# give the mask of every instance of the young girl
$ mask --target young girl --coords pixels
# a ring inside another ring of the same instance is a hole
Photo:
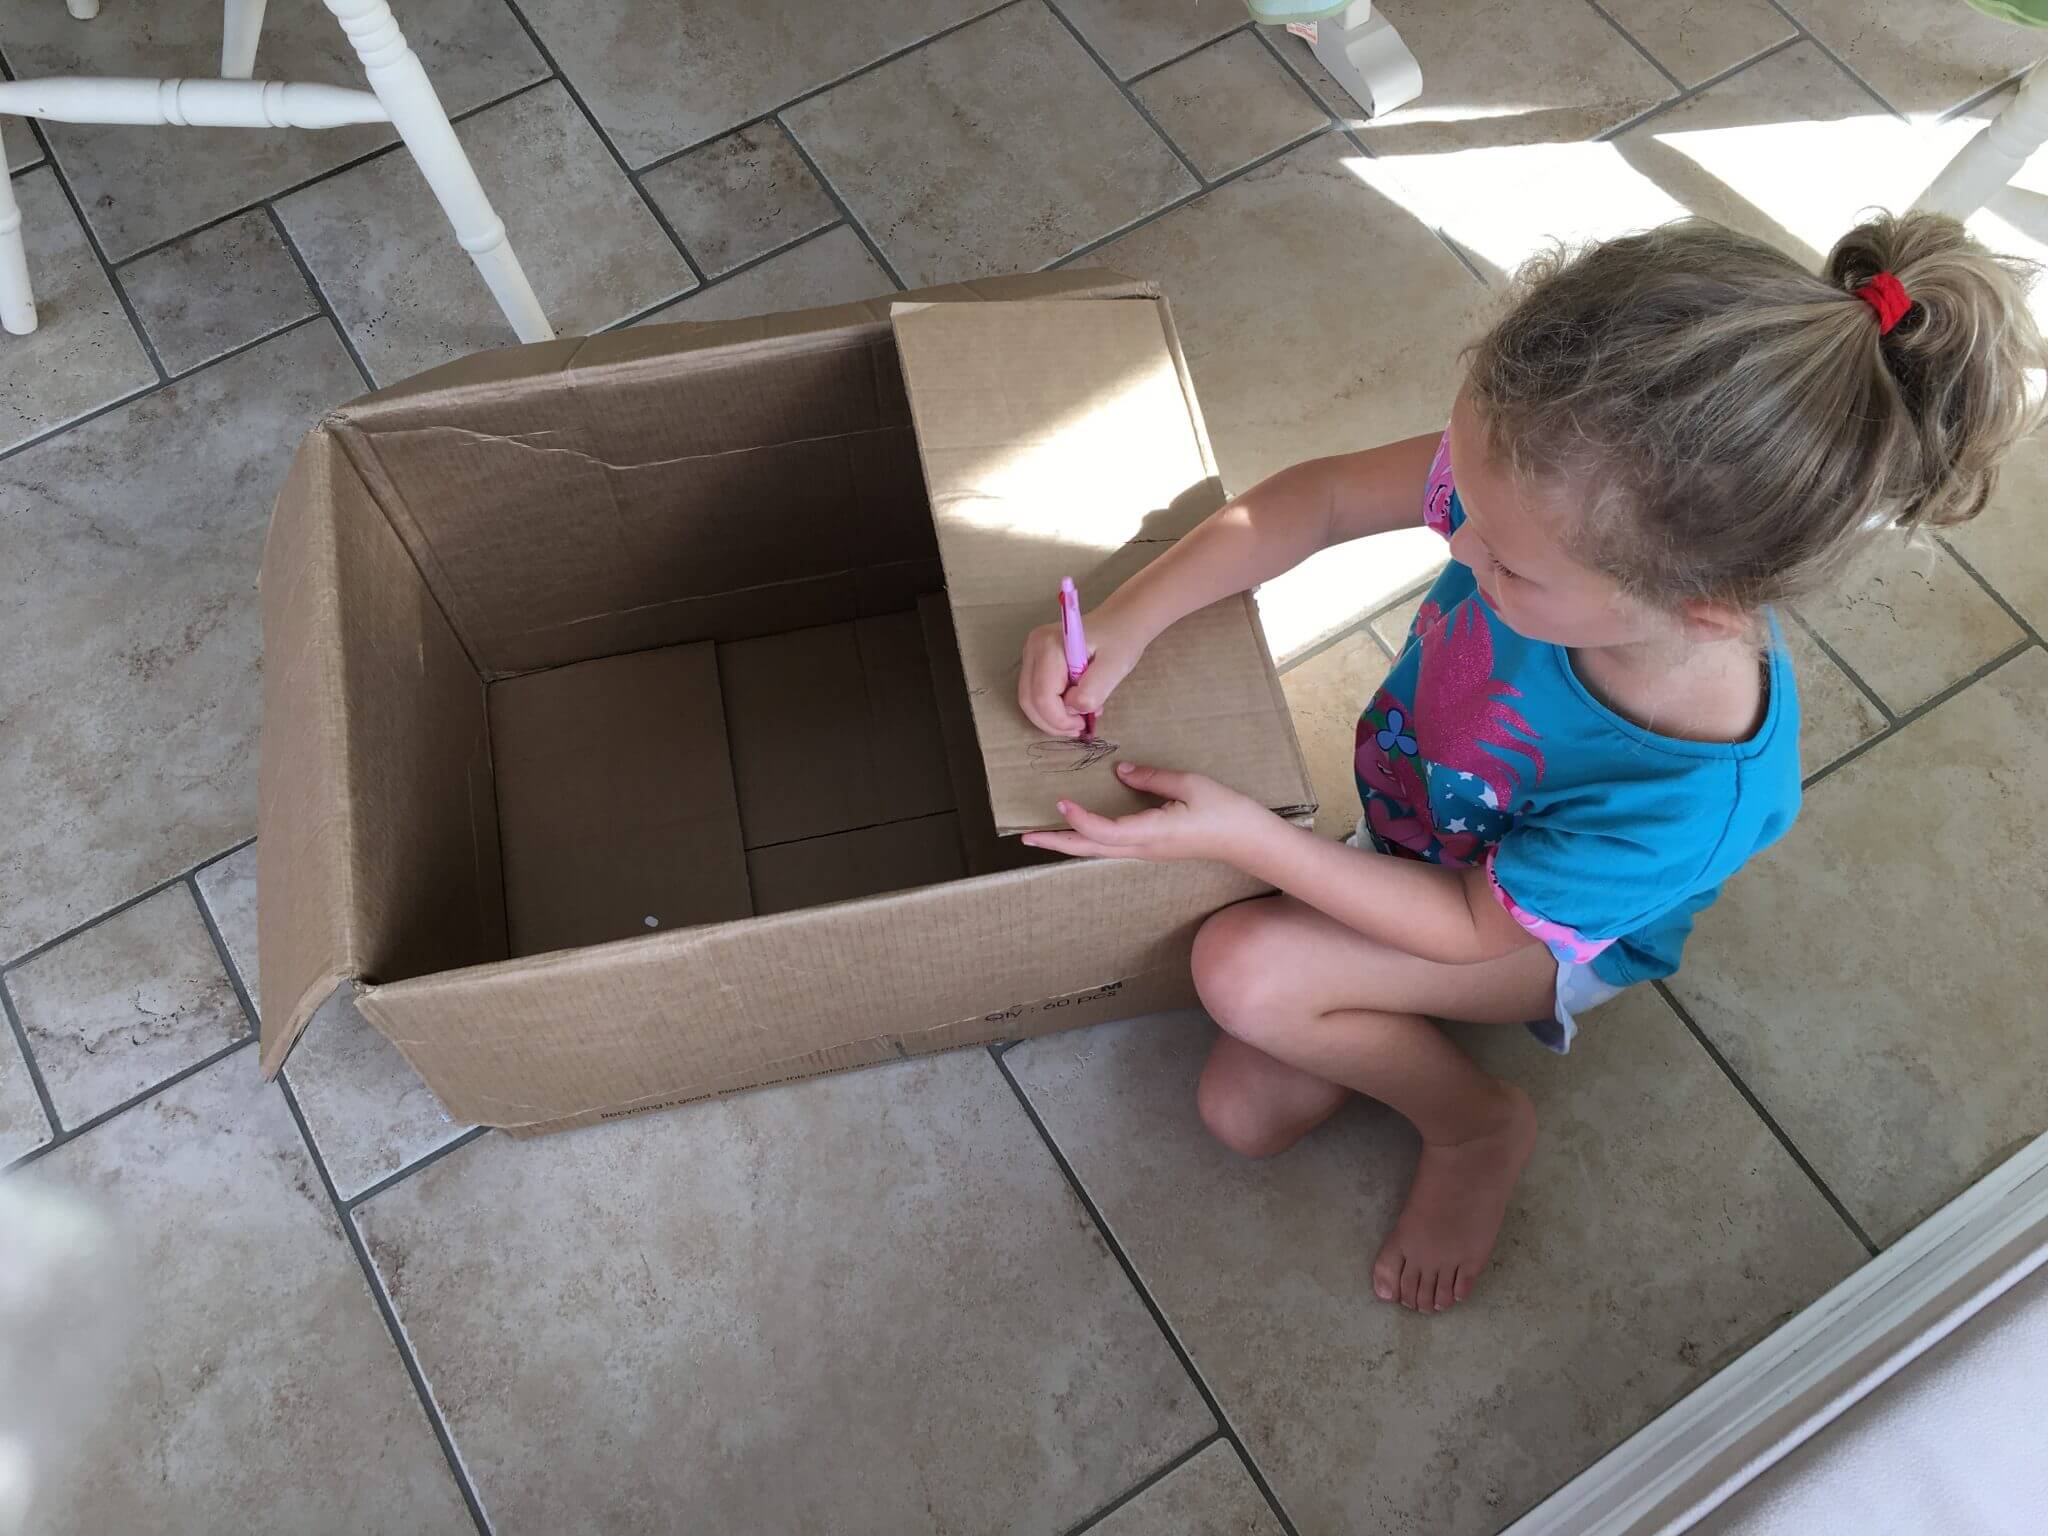
[[[1693,919],[1732,873],[1787,830],[1799,806],[1798,703],[1769,606],[1815,590],[1878,531],[1957,524],[1984,507],[2000,461],[2035,421],[2027,374],[2048,362],[2024,303],[2027,268],[1989,255],[1950,220],[1880,217],[1842,240],[1818,278],[1764,243],[1701,222],[1677,225],[1532,264],[1506,317],[1475,346],[1445,433],[1291,467],[1224,507],[1087,616],[1093,661],[1070,687],[1057,625],[1034,633],[1024,651],[1018,702],[1041,729],[1073,736],[1173,621],[1343,541],[1422,522],[1445,537],[1451,558],[1358,726],[1354,764],[1365,817],[1349,846],[1317,839],[1210,779],[1119,764],[1124,781],[1166,803],[1116,820],[1062,803],[1070,828],[1024,839],[1075,856],[1227,860],[1279,892],[1217,913],[1199,932],[1192,959],[1199,994],[1221,1029],[1197,1089],[1201,1118],[1227,1146],[1252,1157],[1286,1150],[1357,1091],[1391,1104],[1421,1131],[1421,1157],[1404,1208],[1371,1269],[1375,1295],[1429,1313],[1464,1300],[1488,1257],[1537,1131],[1528,1096],[1482,1070],[1427,1017],[1527,1026],[1551,1050],[1568,1049],[1579,1011],[1676,968]]]

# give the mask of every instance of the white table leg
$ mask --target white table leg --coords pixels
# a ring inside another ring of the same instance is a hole
[[[100,0],[67,0],[67,6],[72,18],[83,20],[88,20],[96,17],[100,9]]]
[[[21,214],[12,189],[12,177],[0,165],[0,327],[13,334],[24,335],[35,331],[38,323],[26,259]]]
[[[1915,203],[1915,209],[1944,213],[1962,220],[1979,209],[2014,178],[2029,157],[2048,140],[2048,59],[2036,64],[2024,78],[2015,98],[1940,171]]]
[[[348,35],[362,63],[371,86],[446,212],[461,245],[468,251],[518,337],[527,342],[552,339],[554,333],[506,237],[506,229],[489,202],[421,64],[407,44],[385,0],[323,0]]]
[[[1367,0],[1356,0],[1344,12],[1315,22],[1314,54],[1335,79],[1358,103],[1367,118],[1379,116],[1414,100],[1423,87],[1419,65],[1390,22]]]
[[[248,79],[252,77],[267,0],[224,0],[224,16],[221,76],[226,79]]]

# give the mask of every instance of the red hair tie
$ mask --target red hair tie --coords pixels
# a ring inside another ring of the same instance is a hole
[[[1913,301],[1896,276],[1888,271],[1881,271],[1854,289],[1855,296],[1869,304],[1877,315],[1881,336],[1888,335],[1913,306]]]

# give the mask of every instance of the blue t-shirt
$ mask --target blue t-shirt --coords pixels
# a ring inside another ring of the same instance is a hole
[[[1791,667],[1773,629],[1765,718],[1753,736],[1738,743],[1700,742],[1660,735],[1621,717],[1586,690],[1563,647],[1518,635],[1479,597],[1472,569],[1453,561],[1430,588],[1392,671],[1359,721],[1354,760],[1368,827],[1381,850],[1459,867],[1483,862],[1502,905],[1561,960],[1589,965],[1600,979],[1617,987],[1673,973],[1696,913],[1712,902],[1726,878],[1790,827],[1800,803],[1799,714]],[[1431,470],[1424,520],[1447,538],[1464,520],[1451,475],[1446,435]]]

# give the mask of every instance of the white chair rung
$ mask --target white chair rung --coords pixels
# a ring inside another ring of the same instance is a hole
[[[18,82],[0,82],[0,113],[71,123],[213,127],[259,127],[317,129],[390,121],[388,112],[372,91],[324,84],[244,80],[87,77],[48,77]]]
[[[322,0],[350,39],[372,89],[251,79],[266,0],[223,0],[222,79],[65,77],[0,82],[0,113],[63,122],[96,124],[323,129],[388,121],[410,151],[454,230],[520,341],[551,340],[554,333],[426,73],[408,44],[386,0]],[[19,335],[35,330],[37,322],[19,213],[10,182],[0,166],[0,326]],[[86,20],[97,13],[100,0],[67,0],[73,15]]]

